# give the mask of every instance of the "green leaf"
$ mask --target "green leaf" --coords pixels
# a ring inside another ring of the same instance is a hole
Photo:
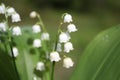
[[[80,57],[80,59],[76,69],[71,78],[71,80],[120,80],[120,25],[118,25],[114,27],[104,31],[99,34],[88,46],[84,52]]]

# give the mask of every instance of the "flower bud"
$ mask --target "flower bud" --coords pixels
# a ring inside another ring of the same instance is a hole
[[[67,26],[68,32],[73,32],[77,31],[76,26],[74,24],[70,24]]]
[[[66,14],[64,17],[64,23],[68,23],[72,22],[72,16],[70,14]]]
[[[68,42],[70,38],[68,36],[66,33],[62,32],[59,36],[59,41],[60,43],[64,43]]]
[[[12,22],[17,22],[21,21],[20,15],[18,13],[14,13],[13,15],[12,13],[11,19],[12,17]]]
[[[69,53],[71,49],[72,51],[74,49],[72,43],[70,42],[68,42],[64,44],[64,52]]]
[[[45,70],[45,66],[43,62],[38,62],[36,68],[36,70],[43,71]]]
[[[34,24],[32,28],[33,32],[33,33],[37,33],[41,32],[41,27],[40,26],[36,24],[35,26]]]

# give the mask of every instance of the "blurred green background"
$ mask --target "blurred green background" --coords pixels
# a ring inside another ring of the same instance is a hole
[[[30,19],[29,17],[29,13],[34,10],[40,13],[44,23],[47,28],[49,33],[50,33],[52,38],[53,38],[56,36],[53,34],[57,32],[57,28],[59,24],[61,17],[62,14],[66,12],[71,14],[73,17],[74,23],[77,27],[78,28],[78,32],[74,33],[72,33],[72,41],[74,45],[75,50],[71,52],[68,56],[71,56],[75,62],[75,66],[74,67],[70,69],[66,69],[62,67],[62,62],[58,63],[56,67],[56,69],[55,80],[69,80],[70,77],[76,66],[78,62],[77,62],[85,48],[94,37],[100,32],[114,25],[116,25],[120,23],[120,0],[80,0],[0,0],[0,3],[4,3],[7,6],[13,6],[16,10],[19,14],[20,13],[22,21],[20,23],[16,23],[22,27],[28,26],[32,27],[32,26],[36,21],[36,19]]]

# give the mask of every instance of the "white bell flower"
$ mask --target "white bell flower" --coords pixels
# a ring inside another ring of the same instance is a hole
[[[41,40],[50,40],[49,33],[45,32],[41,34]]]
[[[38,24],[34,25],[33,24],[32,31],[33,29],[33,33],[37,33],[41,32],[41,28],[40,25],[36,25]]]
[[[15,9],[12,7],[11,7],[7,9],[7,13],[9,17],[10,16],[15,13],[16,13]]]
[[[33,42],[33,47],[34,47],[38,48],[42,46],[41,44],[41,40],[39,39],[35,39]]]
[[[21,28],[18,26],[14,27],[12,30],[12,34],[17,36],[22,35]]]
[[[60,60],[61,60],[61,59],[58,52],[55,51],[50,53],[50,59],[52,63],[54,61],[57,62]]]
[[[64,52],[69,53],[71,49],[72,51],[74,49],[72,43],[70,42],[68,42],[64,44]]]
[[[45,70],[45,64],[42,62],[38,62],[36,68],[36,70],[43,71]]]
[[[30,14],[30,18],[35,18],[37,15],[38,14],[34,11],[33,10]]]
[[[62,32],[59,36],[59,41],[60,43],[64,43],[68,42],[70,38],[68,36],[66,33]]]
[[[2,31],[6,31],[6,26],[5,22],[1,22],[0,25],[0,30]]]
[[[68,32],[73,32],[77,31],[76,26],[74,24],[70,24],[67,26]]]
[[[73,21],[72,18],[73,17],[69,14],[66,14],[64,17],[64,23],[69,23]]]
[[[5,12],[5,6],[6,5],[2,4],[0,6],[0,14],[4,14]]]
[[[13,15],[12,13],[11,19],[12,17],[12,22],[17,22],[21,21],[20,15],[18,13],[14,13]]]
[[[56,51],[61,52],[62,52],[62,45],[59,43],[57,43],[57,47]]]
[[[73,67],[74,63],[71,58],[67,57],[65,59],[64,57],[63,63],[63,67],[68,68]]]
[[[12,51],[13,49],[13,53],[14,57],[17,57],[19,54],[18,49],[15,47],[13,47]]]

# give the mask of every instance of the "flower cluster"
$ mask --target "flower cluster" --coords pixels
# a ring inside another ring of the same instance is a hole
[[[1,14],[5,16],[5,20],[2,20],[5,22],[0,22],[0,32],[3,32],[1,33],[7,32],[9,35],[10,33],[9,32],[12,32],[12,35],[18,36],[22,34],[21,29],[19,26],[15,26],[13,27],[9,25],[8,24],[8,17],[11,17],[12,24],[13,23],[21,21],[20,15],[17,13],[13,7],[7,7],[2,3],[0,6],[0,14]],[[12,49],[14,49],[10,52],[13,52],[13,56],[16,57],[17,57],[19,53],[18,52],[18,51],[17,47],[13,47]],[[12,37],[8,35],[7,35],[5,36]],[[11,40],[10,39],[10,41],[11,41]]]
[[[61,58],[59,54],[60,52],[64,53],[68,53],[72,50],[74,49],[72,43],[70,42],[71,36],[70,38],[70,33],[73,32],[77,31],[76,26],[73,24],[72,23],[73,19],[72,21],[72,16],[70,14],[66,13],[65,15],[64,13],[63,20],[63,21],[60,25],[60,32],[57,34],[59,34],[57,46],[55,47],[57,47],[56,51],[54,51],[50,53],[50,59],[53,63],[53,61],[58,62],[60,59],[61,61]],[[70,57],[66,57],[66,55],[64,55],[65,59],[64,57],[63,63],[63,67],[68,68],[72,67],[74,63]],[[68,24],[67,29],[66,33],[65,31],[64,33],[62,29],[61,30],[62,24],[63,24],[67,23]],[[64,46],[64,48],[62,51],[62,46]]]

